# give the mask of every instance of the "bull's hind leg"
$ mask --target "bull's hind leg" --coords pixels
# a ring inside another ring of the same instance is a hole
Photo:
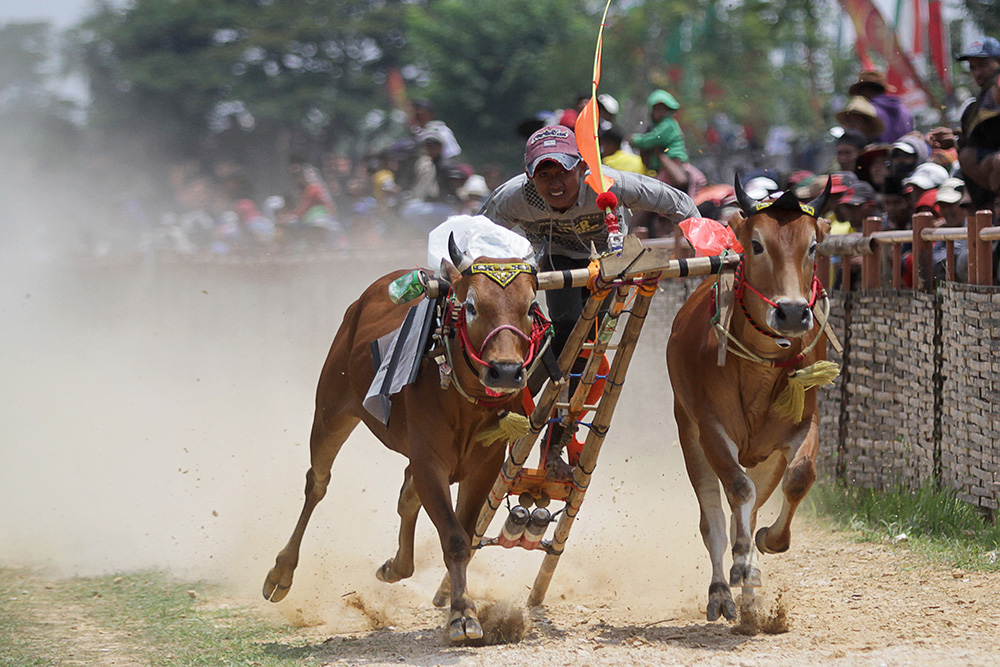
[[[759,550],[764,553],[781,553],[789,549],[791,536],[790,531],[791,522],[797,507],[807,494],[817,476],[815,463],[818,447],[818,417],[814,414],[813,418],[808,426],[803,429],[804,433],[802,445],[794,451],[794,455],[784,472],[782,479],[782,489],[784,497],[781,510],[773,525],[762,528],[755,534],[755,542]]]
[[[712,575],[709,590],[709,600],[706,612],[707,620],[714,621],[722,615],[731,620],[736,619],[736,608],[724,571],[724,558],[727,545],[726,522],[722,504],[718,478],[709,463],[700,444],[698,428],[678,406],[675,412],[687,472],[698,500],[700,512],[700,531],[711,559]]]
[[[414,570],[414,550],[415,527],[421,504],[417,494],[412,475],[408,466],[404,473],[404,482],[400,492],[397,508],[401,521],[396,555],[385,562],[376,572],[376,577],[381,581],[388,583],[395,583],[412,575]]]
[[[329,482],[332,465],[344,442],[361,420],[345,414],[330,418],[322,417],[322,408],[318,408],[310,437],[311,466],[306,475],[305,502],[297,523],[287,544],[276,557],[275,565],[269,572],[263,586],[263,597],[273,602],[278,602],[286,596],[291,586],[294,571],[298,563],[300,546],[308,522],[315,507],[325,495]]]

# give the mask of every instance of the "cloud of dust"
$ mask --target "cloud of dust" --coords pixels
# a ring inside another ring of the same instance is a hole
[[[420,263],[424,248],[415,246],[410,257],[395,256],[373,263],[356,258],[297,268],[217,266],[22,264],[5,261],[0,290],[0,565],[42,567],[56,577],[154,568],[170,570],[179,577],[227,582],[237,595],[259,601],[264,576],[290,533],[301,508],[315,380],[346,307],[370,282],[392,268]],[[665,331],[647,330],[641,342],[590,489],[548,593],[548,600],[629,608],[638,618],[697,617],[709,582],[708,558],[697,530],[697,505],[683,469],[663,357]],[[288,618],[304,625],[336,622],[341,630],[369,627],[364,612],[349,603],[352,594],[363,599],[365,609],[392,624],[393,609],[427,605],[444,572],[436,534],[425,515],[418,522],[416,575],[391,587],[376,581],[374,570],[394,553],[398,526],[395,504],[405,462],[360,427],[348,442],[334,466],[332,486],[309,525],[293,590],[280,607]],[[479,597],[524,601],[541,561],[541,553],[491,548],[478,553],[470,569],[471,590]]]

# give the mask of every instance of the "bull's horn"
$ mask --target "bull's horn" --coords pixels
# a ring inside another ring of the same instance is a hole
[[[758,202],[747,195],[742,185],[740,176],[738,170],[735,175],[735,190],[738,202],[743,212],[746,216],[750,216],[753,212],[755,207]]]
[[[827,202],[831,193],[832,185],[832,177],[828,177],[828,181],[822,193],[815,199],[807,204],[814,209],[818,218],[820,214]]]
[[[448,247],[451,261],[460,272],[465,271],[472,263],[472,258],[469,257],[459,249],[454,237],[454,231],[449,234]]]

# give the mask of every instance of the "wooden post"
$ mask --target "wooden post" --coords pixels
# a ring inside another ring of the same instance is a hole
[[[852,289],[851,270],[850,261],[852,257],[851,255],[842,255],[841,258],[842,284],[842,290],[849,293]]]
[[[913,216],[912,280],[914,290],[928,292],[933,289],[933,272],[931,248],[932,244],[923,240],[922,235],[923,230],[933,228],[934,215],[929,212],[920,212]]]
[[[902,250],[901,245],[894,243],[892,245],[892,280],[893,288],[897,290],[902,289]]]
[[[979,233],[977,228],[975,215],[967,215],[966,219],[967,235],[967,282],[970,284],[978,284],[978,259]]]
[[[881,252],[877,252],[862,257],[862,290],[876,289],[880,287],[880,262]],[[866,237],[881,230],[881,218],[874,216],[866,218],[863,222],[862,232]]]
[[[831,286],[831,265],[829,256],[825,255],[819,254],[817,258],[817,272],[821,283],[826,290],[830,292]]]
[[[976,270],[977,278],[974,284],[989,286],[993,284],[992,242],[980,239],[980,232],[987,227],[991,226],[992,214],[990,210],[981,210],[976,212],[972,221],[975,229],[976,247]],[[970,246],[970,261],[973,249]],[[971,263],[970,266],[970,282],[972,282],[971,275]]]

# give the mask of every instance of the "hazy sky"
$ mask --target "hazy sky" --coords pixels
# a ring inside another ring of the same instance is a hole
[[[50,21],[58,28],[65,28],[79,20],[91,4],[92,0],[1,0],[0,5],[0,22],[44,20]]]

